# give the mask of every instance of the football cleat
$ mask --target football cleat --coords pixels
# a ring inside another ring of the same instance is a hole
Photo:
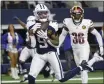
[[[54,73],[50,75],[52,76],[52,82],[54,82],[55,78],[55,73]]]
[[[24,81],[28,80],[28,76],[29,75],[25,74],[20,82],[26,82]]]
[[[81,64],[82,69],[84,70],[88,70],[92,72],[93,71],[93,67],[90,67],[86,61],[84,59]]]

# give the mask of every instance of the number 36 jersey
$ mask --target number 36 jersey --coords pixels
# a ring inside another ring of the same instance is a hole
[[[87,41],[88,36],[88,32],[91,27],[93,27],[93,22],[91,20],[87,19],[83,19],[81,23],[79,25],[75,25],[72,19],[70,18],[65,18],[63,22],[64,24],[67,29],[68,33],[69,33],[71,38],[71,42],[72,48],[79,48],[85,46],[89,46],[88,39]]]

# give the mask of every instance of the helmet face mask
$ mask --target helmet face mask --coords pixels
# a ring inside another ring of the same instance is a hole
[[[38,4],[33,12],[36,17],[36,19],[42,22],[44,22],[48,21],[50,12],[48,8],[43,4]]]
[[[38,12],[37,13],[37,14],[40,19],[44,19],[48,17],[48,11],[40,11]]]
[[[78,6],[75,6],[73,7],[72,8],[70,11],[72,20],[73,18],[74,23],[80,23],[81,22],[83,18],[83,14],[84,12],[82,8]]]

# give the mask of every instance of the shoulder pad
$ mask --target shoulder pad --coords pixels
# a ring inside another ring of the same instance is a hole
[[[70,18],[66,18],[63,20],[63,24],[66,25],[67,25],[70,20]]]
[[[55,30],[56,31],[58,31],[58,23],[55,21],[50,21],[49,26],[53,27]]]

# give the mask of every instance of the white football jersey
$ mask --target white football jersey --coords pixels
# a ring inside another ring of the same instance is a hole
[[[49,22],[49,26],[50,26],[56,30],[54,31],[58,31],[58,27],[59,27],[58,23],[55,21],[51,21]]]
[[[28,31],[26,34],[26,41],[30,41],[31,42],[30,46],[32,47],[36,47],[36,39],[34,35],[33,36],[29,35]]]
[[[29,16],[27,19],[27,21],[26,26],[28,31],[29,29],[32,28],[31,26],[35,24],[36,23],[35,18],[35,16]],[[26,41],[29,41],[30,39],[31,45],[29,46],[34,47],[36,46],[36,39],[34,35],[33,36],[29,35],[29,33],[27,31],[26,35],[27,35]]]
[[[76,25],[74,24],[72,19],[70,18],[65,18],[63,22],[64,24],[68,29],[68,33],[70,34],[71,40],[71,44],[73,48],[78,48],[82,46],[88,45],[89,47],[88,39],[87,41],[88,36],[88,32],[89,28],[93,27],[93,22],[89,19],[83,19],[81,23],[82,24]]]

